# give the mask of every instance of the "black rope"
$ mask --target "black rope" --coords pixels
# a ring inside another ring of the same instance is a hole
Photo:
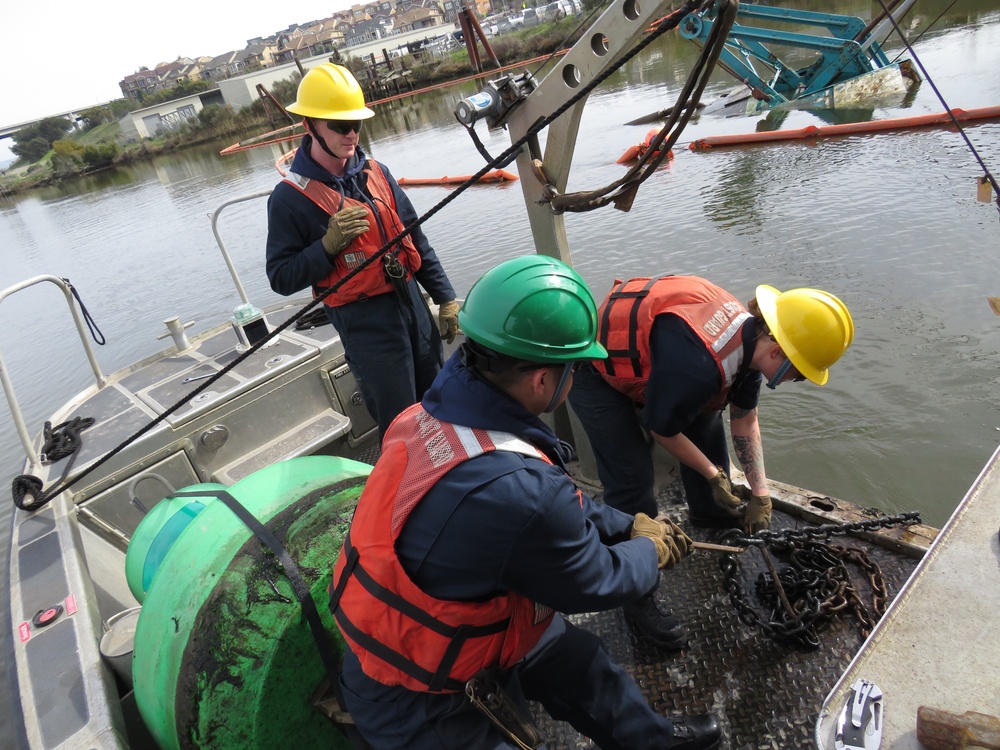
[[[924,28],[921,31],[916,38],[911,41],[911,45],[919,42],[922,37],[936,25],[939,20],[955,6],[958,0],[952,0],[952,2],[942,10],[940,14]],[[891,32],[879,43],[882,47],[888,40],[892,32]],[[895,64],[903,54],[901,51],[891,62]]]
[[[885,6],[884,0],[877,0],[886,13],[895,30],[900,37],[908,52],[919,67],[925,78],[944,108],[972,154],[979,164],[984,174],[985,179],[989,181],[997,197],[995,201],[1000,214],[1000,186],[988,169],[980,155],[944,98],[895,19]]]
[[[45,421],[43,433],[45,438],[40,457],[42,463],[53,463],[70,456],[56,485],[62,483],[69,473],[82,446],[81,432],[94,424],[95,419],[87,417],[76,417],[53,428],[50,422]],[[43,492],[43,482],[33,475],[19,475],[12,481],[12,495],[15,506],[26,511],[34,511],[46,505],[55,495]]]
[[[636,164],[631,167],[622,178],[601,189],[564,195],[549,195],[553,210],[559,213],[566,211],[582,212],[596,209],[614,201],[616,209],[629,211],[639,186],[654,173],[656,169],[669,155],[671,149],[696,111],[696,107],[723,50],[738,9],[738,1],[722,0],[719,4],[717,17],[711,33],[676,102],[671,110],[667,121]],[[607,73],[609,74],[626,61],[630,59],[661,34],[678,26],[681,20],[691,11],[686,6],[658,20],[655,30]]]
[[[97,326],[82,300],[79,294],[68,278],[63,277],[62,280],[70,290],[79,305],[85,321],[91,333],[92,337],[98,345],[104,345],[106,340],[103,334]]]
[[[327,298],[379,260],[392,248],[436,215],[499,164],[506,163],[545,127],[589,95],[594,89],[668,29],[662,23],[614,65],[581,89],[550,115],[539,119],[525,134],[497,157],[494,162],[486,165],[457,187],[438,203],[387,241],[362,263],[329,287],[317,290],[314,299],[305,305],[300,311],[277,326],[265,337],[238,356],[175,403],[67,482],[61,481],[46,493],[46,500],[59,494],[97,469],[166,419],[293,325]],[[701,6],[709,6],[714,0],[688,0],[676,13],[684,15]]]
[[[331,323],[329,317],[323,309],[314,310],[306,314],[296,316],[295,330],[306,330]]]

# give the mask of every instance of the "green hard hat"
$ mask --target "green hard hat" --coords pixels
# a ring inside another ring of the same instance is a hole
[[[488,271],[473,285],[458,315],[459,324],[469,339],[502,355],[538,363],[558,363],[607,357],[607,351],[597,341],[597,310],[593,296],[586,284],[576,271],[561,261],[544,255],[529,255],[508,260]]]

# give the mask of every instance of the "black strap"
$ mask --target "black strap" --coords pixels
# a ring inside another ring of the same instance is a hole
[[[359,563],[359,553],[352,543],[349,532],[345,540],[342,555],[346,555],[346,561],[339,580],[330,595],[330,608],[339,626],[353,641],[373,655],[428,687],[431,692],[446,690],[464,691],[464,682],[453,679],[449,675],[465,644],[469,639],[493,635],[504,631],[509,627],[510,617],[482,626],[463,625],[453,626],[440,620],[376,582]],[[351,576],[355,577],[369,594],[435,633],[450,639],[444,655],[433,673],[409,659],[399,652],[364,632],[353,623],[340,606],[340,599]]]
[[[601,342],[608,352],[608,358],[604,360],[607,374],[611,376],[615,376],[613,358],[618,357],[631,359],[633,377],[639,378],[643,375],[641,365],[640,353],[638,347],[638,314],[642,303],[654,285],[664,276],[650,279],[639,291],[621,291],[627,282],[623,282],[611,291],[603,314]],[[632,299],[632,305],[629,313],[628,342],[626,349],[611,349],[607,347],[610,324],[610,312],[613,305],[620,299]]]
[[[281,565],[301,606],[302,611],[308,623],[322,660],[331,686],[339,684],[340,666],[336,659],[327,633],[323,625],[308,586],[302,576],[296,563],[275,535],[226,490],[211,490],[182,491],[174,493],[173,497],[215,497],[226,505],[248,529],[272,551]],[[338,703],[341,703],[339,691],[335,689]],[[346,708],[341,704],[341,708],[346,714]]]
[[[77,301],[79,305],[85,321],[95,342],[99,345],[103,345],[107,342],[104,336],[89,313],[76,289],[72,284],[68,278],[63,277],[62,280],[70,290]]]

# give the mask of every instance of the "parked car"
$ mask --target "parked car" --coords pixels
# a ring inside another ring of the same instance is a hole
[[[503,14],[489,15],[481,21],[481,27],[487,36],[496,36],[511,30],[511,21]]]
[[[510,18],[512,27],[517,28],[526,28],[534,26],[540,23],[540,17],[534,7],[524,9]]]
[[[537,9],[537,13],[542,22],[547,23],[551,23],[565,18],[567,14],[562,5],[558,2],[553,2],[548,4],[544,5]]]

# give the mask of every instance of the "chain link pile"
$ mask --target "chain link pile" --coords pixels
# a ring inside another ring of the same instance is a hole
[[[769,553],[773,552],[785,564],[777,569],[778,587],[771,572],[760,573],[755,584],[756,599],[766,613],[762,615],[749,601],[742,584],[741,567],[736,554],[723,554],[719,561],[730,600],[743,624],[761,629],[768,637],[776,641],[796,644],[811,651],[820,647],[819,634],[838,614],[849,613],[857,620],[862,637],[867,636],[885,611],[889,597],[881,570],[861,549],[836,545],[829,542],[830,537],[920,523],[919,513],[911,512],[848,524],[822,525],[778,532],[762,531],[749,538],[737,530],[727,533],[722,543],[759,548],[770,566]],[[867,582],[871,592],[871,607],[867,605],[852,578],[848,564],[853,565]]]

